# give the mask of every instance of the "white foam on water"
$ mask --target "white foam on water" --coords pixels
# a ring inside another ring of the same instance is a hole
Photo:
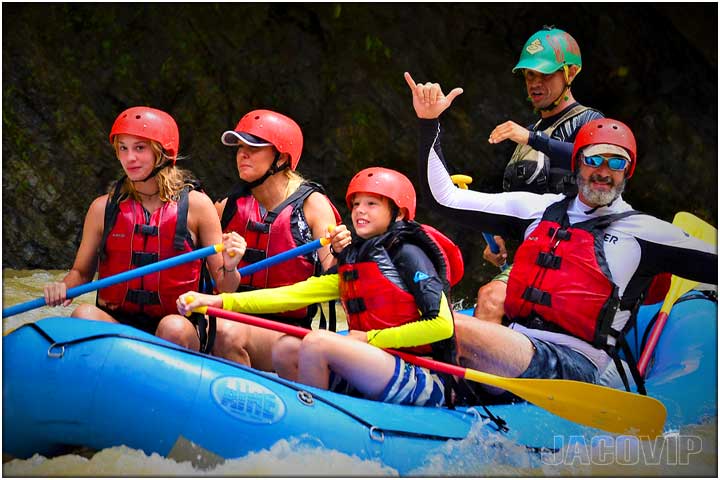
[[[260,477],[334,477],[342,476],[363,477],[398,477],[398,472],[377,462],[362,460],[356,456],[316,447],[308,447],[296,440],[281,440],[268,450],[262,450],[238,459],[230,459],[215,467],[207,469],[196,468],[189,461],[179,462],[155,454],[147,455],[142,451],[122,446],[101,450],[88,459],[79,455],[64,455],[49,459],[37,454],[26,460],[11,460],[3,465],[3,476],[16,477],[86,477],[91,476],[114,477],[122,476],[213,477],[235,477],[239,476]]]
[[[408,476],[427,477],[464,477],[468,476],[513,477],[540,475],[538,467],[539,463],[539,457],[531,452],[524,446],[518,444],[487,427],[488,421],[475,423],[467,437],[463,440],[449,441],[440,449],[426,458],[422,465],[408,473]]]
[[[418,467],[405,475],[415,477],[669,477],[715,477],[717,473],[717,417],[702,424],[684,427],[680,432],[670,432],[667,436],[689,436],[700,441],[692,444],[679,443],[680,449],[658,455],[659,462],[627,462],[637,457],[638,449],[648,458],[649,447],[636,441],[619,443],[622,451],[617,452],[618,460],[607,462],[607,450],[591,449],[578,454],[570,444],[552,457],[543,457],[482,426],[478,423],[465,440],[447,442],[444,446],[425,459],[418,459]],[[230,459],[219,465],[206,469],[195,467],[189,462],[179,462],[155,454],[147,455],[141,451],[123,446],[101,450],[88,459],[79,455],[64,455],[49,459],[38,455],[25,460],[15,459],[3,464],[3,476],[16,477],[116,477],[120,476],[203,477],[396,477],[399,472],[378,462],[363,460],[355,456],[310,445],[304,440],[280,440],[270,449],[251,453],[242,458]]]
[[[450,441],[440,450],[427,458],[423,464],[408,474],[416,477],[441,476],[526,477],[530,476],[553,477],[716,477],[718,470],[717,439],[717,418],[711,418],[699,425],[688,425],[676,432],[669,432],[655,441],[641,441],[633,437],[615,437],[609,436],[587,437],[579,432],[573,443],[563,444],[559,451],[553,454],[534,453],[478,423],[473,428],[467,438],[459,441]]]

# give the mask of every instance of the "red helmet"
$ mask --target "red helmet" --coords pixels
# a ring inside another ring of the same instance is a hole
[[[407,220],[414,220],[416,209],[416,194],[412,183],[406,176],[397,171],[381,167],[370,167],[361,171],[354,176],[349,185],[346,195],[346,201],[348,208],[352,209],[352,198],[355,193],[371,193],[384,196],[392,199],[399,208],[405,208],[407,211]]]
[[[114,137],[119,134],[129,134],[150,139],[159,143],[166,153],[168,157],[172,158],[174,163],[178,154],[179,148],[179,131],[176,123],[172,117],[166,112],[153,108],[141,106],[142,107],[131,107],[120,114],[116,119],[111,129],[109,137],[110,142],[113,143]]]
[[[574,143],[571,166],[574,172],[576,168],[576,162],[578,153],[586,146],[605,143],[618,146],[624,148],[628,153],[631,160],[629,169],[626,175],[628,179],[633,175],[636,165],[636,140],[630,128],[620,121],[607,118],[603,118],[593,120],[582,126],[577,135]]]
[[[268,143],[273,145],[280,153],[287,153],[290,157],[290,170],[295,170],[301,155],[303,144],[303,136],[299,125],[292,119],[279,113],[268,110],[255,110],[248,113],[241,118],[234,130],[224,132],[221,139],[223,144],[232,146],[237,145],[239,141],[255,146],[263,146]],[[249,134],[256,138],[247,138],[240,134]]]

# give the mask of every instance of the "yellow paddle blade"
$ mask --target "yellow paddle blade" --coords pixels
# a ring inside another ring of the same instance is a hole
[[[678,212],[673,219],[673,224],[681,228],[694,237],[714,245],[717,245],[717,229],[703,220],[688,212]]]
[[[654,438],[662,434],[667,414],[665,407],[661,402],[653,398],[594,384],[569,380],[512,378],[502,377],[466,368],[465,379],[493,386],[509,391],[529,402],[558,416],[574,422],[613,433]]]
[[[692,214],[687,212],[678,212],[673,219],[673,225],[677,226],[690,235],[711,244],[717,245],[717,229],[711,225]],[[660,311],[662,312],[669,313],[677,299],[697,286],[699,282],[697,282],[672,275],[671,284],[667,295]]]

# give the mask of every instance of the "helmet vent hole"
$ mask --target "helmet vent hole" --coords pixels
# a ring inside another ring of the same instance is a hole
[[[256,115],[254,118],[255,120],[259,120],[260,118],[260,116]]]
[[[140,119],[141,117],[141,115],[136,115],[135,117],[136,119]]]

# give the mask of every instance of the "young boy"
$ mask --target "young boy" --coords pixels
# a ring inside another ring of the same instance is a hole
[[[430,355],[444,361],[451,361],[454,350],[454,323],[446,293],[449,287],[446,278],[448,268],[440,248],[422,226],[414,221],[416,201],[415,189],[409,179],[397,171],[373,166],[360,172],[350,182],[346,195],[356,236],[350,245],[338,254],[337,271],[288,286],[251,292],[211,296],[188,292],[195,298],[186,305],[183,294],[177,301],[180,314],[205,305],[250,313],[271,313],[314,303],[340,299],[347,314],[349,330],[347,336],[323,330],[310,332],[303,340],[287,336],[280,339],[273,348],[273,364],[281,376],[315,387],[345,392],[356,391],[366,398],[385,402],[435,407],[444,403],[444,382],[437,374],[410,364],[386,352],[381,348],[394,348],[420,355]],[[346,227],[340,226],[332,233],[333,237],[347,235]]]

